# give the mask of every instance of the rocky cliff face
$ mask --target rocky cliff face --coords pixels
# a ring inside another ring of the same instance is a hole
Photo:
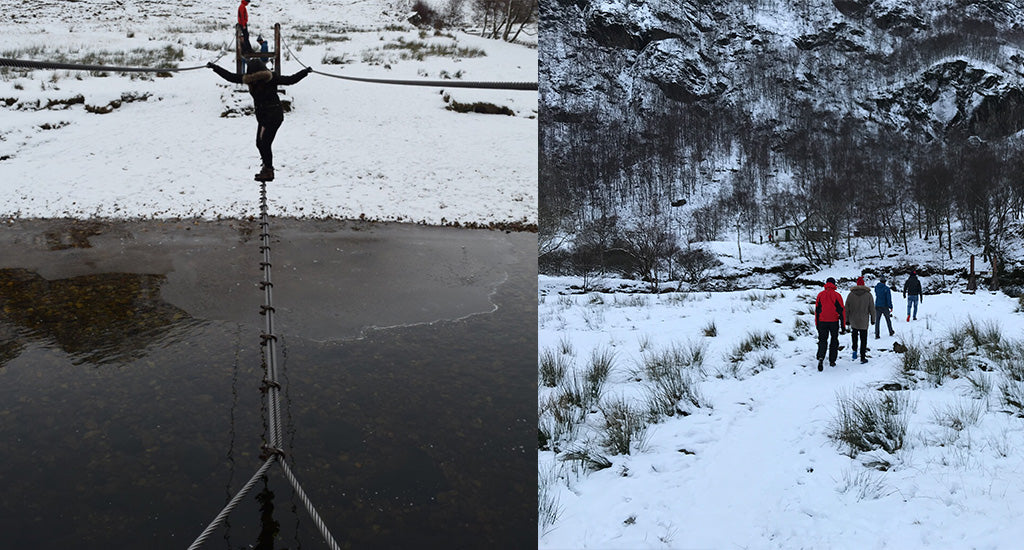
[[[1004,139],[1024,130],[1024,55],[1017,44],[1024,44],[1024,1],[967,0],[795,0],[556,0],[542,3],[541,98],[546,123],[571,126],[582,121],[621,124],[640,133],[648,132],[664,112],[682,109],[726,111],[743,124],[770,124],[783,133],[793,126],[794,105],[808,105],[815,112],[881,126],[924,141],[978,137],[985,140]]]

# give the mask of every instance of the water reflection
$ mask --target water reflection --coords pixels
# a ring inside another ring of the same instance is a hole
[[[160,288],[167,278],[162,275],[127,273],[106,273],[54,280],[47,280],[34,271],[18,268],[0,270],[0,366],[5,365],[19,355],[27,340],[44,340],[55,345],[67,353],[75,364],[87,363],[99,365],[129,360],[143,356],[146,349],[165,336],[173,326],[190,320],[190,316],[184,311],[160,299]]]

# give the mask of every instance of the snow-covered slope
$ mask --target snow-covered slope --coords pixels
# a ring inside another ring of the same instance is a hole
[[[1024,485],[1020,481],[1024,427],[1020,408],[1008,403],[1006,391],[1018,391],[1024,319],[1019,302],[999,293],[928,295],[913,322],[905,322],[905,301],[895,293],[894,338],[883,327],[880,340],[871,333],[867,364],[851,359],[849,335],[842,336],[838,364],[817,372],[811,308],[819,287],[720,293],[640,295],[596,293],[566,294],[575,279],[540,277],[539,330],[541,360],[566,366],[565,378],[552,387],[541,386],[538,401],[541,433],[552,437],[539,450],[540,548],[1014,548],[1024,532],[1015,512],[1024,502]],[[869,402],[885,395],[902,404],[906,432],[900,450],[855,452],[834,439],[841,399]],[[695,390],[696,400],[660,401],[670,412],[651,413],[651,403],[672,384],[654,379],[657,368],[679,371]],[[627,454],[612,450],[612,434],[621,433],[621,401],[635,413],[637,428]],[[597,384],[599,397],[580,408],[572,404],[573,388],[592,388],[596,363],[611,365],[606,381]],[[907,355],[893,351],[899,342],[924,352],[918,368],[906,369]],[[979,336],[999,334],[978,346],[965,330],[971,326]],[[946,359],[955,368],[944,373],[938,367]],[[605,468],[593,470],[603,456]]]
[[[0,215],[36,217],[242,217],[254,214],[258,194],[252,176],[259,168],[250,98],[243,87],[230,85],[205,68],[162,77],[45,70],[0,72],[0,186],[5,196]],[[272,213],[291,216],[359,218],[443,224],[536,224],[537,122],[536,92],[413,87],[351,82],[314,74],[285,91],[292,107],[274,143],[277,180],[268,187]],[[405,23],[396,1],[261,2],[249,8],[251,31],[272,39],[274,23],[281,23],[286,50],[283,72],[290,75],[308,64],[323,72],[355,76],[406,79],[494,81],[536,81],[537,49],[481,38],[465,32],[421,32]],[[4,42],[0,57],[109,64],[201,66],[231,48],[236,4],[196,2],[153,3],[132,1],[24,2],[0,1]],[[445,108],[453,102],[486,102],[512,109],[514,116],[458,113]],[[414,47],[443,52],[416,59]],[[233,54],[220,58],[220,66],[233,68]],[[90,109],[115,107],[107,114],[90,113]]]

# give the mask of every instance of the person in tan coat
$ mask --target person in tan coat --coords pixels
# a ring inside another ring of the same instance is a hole
[[[863,277],[858,277],[857,285],[852,288],[847,297],[846,302],[847,315],[846,320],[851,329],[853,356],[854,361],[858,358],[858,338],[860,341],[860,363],[867,363],[866,353],[867,349],[868,328],[876,322],[876,313],[874,301],[870,290],[865,284]]]

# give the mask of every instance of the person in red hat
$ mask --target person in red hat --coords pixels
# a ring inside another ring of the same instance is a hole
[[[818,333],[817,367],[819,372],[823,370],[823,363],[827,347],[830,366],[835,366],[838,353],[839,343],[838,338],[840,330],[845,326],[846,312],[842,297],[836,291],[836,282],[834,278],[829,277],[824,286],[824,290],[819,293],[816,300],[815,313],[815,323]]]
[[[876,322],[876,312],[874,300],[870,290],[865,284],[864,277],[858,277],[856,286],[852,288],[847,297],[846,303],[847,311],[847,321],[851,329],[852,345],[853,352],[852,356],[855,361],[858,357],[858,338],[860,341],[860,363],[868,363],[866,354],[867,348],[868,328]]]

